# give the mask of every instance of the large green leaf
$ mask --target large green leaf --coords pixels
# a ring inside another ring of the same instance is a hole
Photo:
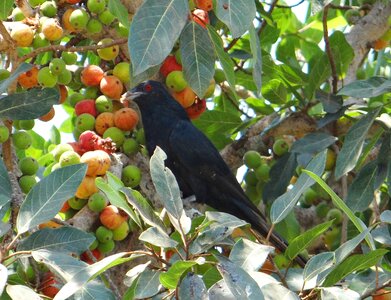
[[[12,192],[12,188],[10,180],[8,174],[7,170],[4,164],[3,159],[0,159],[0,208],[4,206],[6,204],[11,200]]]
[[[296,204],[301,195],[305,192],[306,189],[313,185],[316,182],[306,174],[302,173],[293,187],[284,194],[279,197],[273,202],[270,213],[270,216],[272,223],[278,223],[288,215],[292,210]],[[323,151],[315,156],[310,162],[306,168],[311,171],[320,176],[323,172],[325,167],[326,157],[326,151]]]
[[[9,95],[0,99],[0,118],[4,119],[19,120],[24,120],[35,119],[49,112],[53,105],[58,104],[59,96],[59,91],[55,88],[46,88],[42,89],[38,88],[34,88],[27,91],[22,92]]]
[[[255,4],[253,0],[216,0],[215,12],[218,18],[227,25],[231,32],[232,38],[237,38],[244,34],[249,29],[256,14],[256,8]]]
[[[178,299],[199,300],[209,299],[208,298],[208,294],[204,281],[197,274],[191,273],[189,272],[182,281],[179,288],[179,295]]]
[[[345,35],[340,31],[336,31],[330,36],[329,40],[334,61],[336,68],[337,73],[341,76],[343,76],[350,64],[354,56],[354,52],[351,46],[346,40]]]
[[[267,202],[271,202],[281,195],[285,193],[291,179],[295,172],[297,165],[296,154],[289,152],[283,156],[276,161],[273,165],[270,171],[270,179],[264,187],[262,195],[263,199]]]
[[[124,252],[121,252],[107,257],[93,264],[83,268],[73,274],[66,284],[63,286],[55,297],[56,300],[63,300],[67,299],[81,289],[87,285],[89,281],[97,276],[109,268],[124,262],[124,261],[133,259],[131,257],[124,259],[120,259],[128,253]]]
[[[323,252],[314,256],[309,260],[305,266],[304,270],[303,275],[305,281],[308,281],[327,269],[331,268],[333,265],[335,261],[333,252]]]
[[[317,153],[325,149],[334,143],[337,139],[337,138],[327,133],[321,132],[315,132],[309,134],[302,138],[294,142],[290,150],[291,152],[302,153]]]
[[[176,261],[168,270],[167,272],[163,273],[160,274],[160,281],[164,287],[171,289],[175,289],[183,273],[185,272],[191,267],[197,264],[195,261]]]
[[[79,254],[89,249],[88,248],[95,239],[94,235],[78,229],[71,227],[65,227],[55,228],[57,229],[49,228],[45,228],[41,230],[35,232],[26,238],[21,241],[18,246],[18,251],[34,251],[42,249],[50,250],[60,252],[64,252],[75,253]]]
[[[159,271],[153,270],[146,268],[141,274],[138,279],[137,286],[135,290],[134,300],[135,299],[150,299],[150,298],[158,293],[161,287],[159,279],[160,274],[162,273]]]
[[[0,4],[0,20],[5,20],[10,14],[10,12],[13,6],[14,2],[13,0],[3,0]]]
[[[32,228],[53,218],[59,211],[66,200],[74,196],[76,191],[85,175],[88,166],[84,164],[77,164],[58,169],[53,172],[47,177],[38,182],[28,194],[25,200],[21,205],[16,224],[17,226],[18,234],[21,234]]]
[[[20,74],[28,71],[34,66],[32,65],[27,63],[23,63],[19,65],[17,69],[12,72],[9,78],[5,79],[5,80],[0,82],[0,95],[4,93],[11,84],[17,79]]]
[[[235,244],[230,253],[229,258],[231,261],[241,267],[248,272],[254,271],[258,271],[265,262],[268,256],[274,251],[274,247],[264,245],[257,243],[251,241],[246,239],[239,239]]]
[[[157,227],[163,232],[165,232],[165,226],[161,219],[157,216],[153,208],[143,196],[137,191],[126,187],[122,187],[121,191],[126,197],[128,202],[135,208],[142,217],[145,223],[151,226]]]
[[[331,226],[334,220],[330,220],[330,221],[320,224],[306,231],[302,234],[291,241],[290,242],[285,252],[285,254],[289,259],[293,260],[299,253],[305,249],[317,238]]]
[[[87,268],[88,264],[70,255],[56,251],[38,250],[32,252],[33,258],[38,262],[42,262],[60,278],[65,282],[71,280],[74,275],[84,271]],[[112,291],[105,287],[104,283],[97,280],[92,280],[80,288],[75,294],[75,299],[98,300],[114,300],[115,298]]]
[[[387,93],[391,93],[391,80],[383,77],[372,77],[365,80],[358,80],[351,83],[343,87],[337,94],[342,95],[349,96],[359,98],[369,98],[378,96]]]
[[[239,116],[230,112],[226,112],[213,110],[208,110],[203,113],[200,118],[196,119],[194,122],[197,128],[204,132],[207,135],[215,133],[222,134],[227,134],[232,133],[234,129],[235,129],[243,123]]]
[[[327,277],[322,286],[331,286],[348,275],[354,272],[359,270],[363,270],[369,268],[378,263],[378,261],[389,251],[385,249],[377,249],[372,251],[365,254],[361,254],[355,255],[349,257],[337,266]]]
[[[0,295],[2,295],[5,286],[6,286],[8,275],[8,271],[6,267],[2,264],[0,264]]]
[[[367,133],[372,125],[375,119],[379,113],[381,108],[377,108],[369,112],[351,127],[347,133],[345,137],[343,145],[337,157],[335,171],[335,175],[336,179],[338,179],[345,174],[350,171],[354,168],[357,162],[362,151],[363,145],[366,138]]]
[[[235,94],[235,78],[234,65],[232,60],[228,54],[228,53],[224,51],[223,43],[221,38],[216,32],[214,28],[209,25],[207,27],[210,38],[213,43],[215,51],[216,54],[219,60],[226,78],[226,79],[232,90]]]
[[[137,11],[133,18],[129,34],[128,46],[132,64],[133,75],[137,75],[148,69],[161,63],[168,55],[171,51],[185,24],[188,17],[188,0],[145,0]]]
[[[306,95],[309,100],[313,99],[315,91],[320,88],[320,86],[331,74],[331,70],[329,61],[326,54],[325,54],[320,57],[321,58],[316,59],[316,61],[314,65],[310,71],[308,78],[309,78],[308,83],[308,84],[305,89]]]
[[[120,0],[109,0],[108,4],[108,8],[111,13],[117,17],[121,24],[122,23],[125,27],[129,28],[129,22],[128,17],[129,15],[126,7],[122,4]]]
[[[217,268],[222,276],[230,291],[234,295],[235,299],[263,300],[264,297],[258,285],[254,279],[244,270],[239,266],[233,263],[223,256],[217,255],[215,256],[219,261]]]
[[[132,208],[128,203],[125,196],[118,190],[123,189],[124,185],[121,180],[108,171],[106,175],[107,183],[103,178],[99,177],[95,180],[97,187],[105,194],[108,199],[110,199],[110,203],[120,208],[128,214],[136,224],[138,224],[140,228],[142,226],[138,217],[132,209]]]
[[[349,187],[348,193],[347,197],[345,201],[346,205],[354,212],[365,211],[363,210],[367,209],[374,198],[375,185],[375,181],[377,172],[377,166],[375,162],[371,162],[364,166],[352,183]]]
[[[185,234],[189,232],[191,225],[191,219],[187,217],[183,209],[183,205],[178,184],[172,171],[164,165],[164,161],[167,157],[163,150],[157,146],[150,160],[150,167],[152,180],[156,190],[167,211],[173,226],[181,233]]]
[[[7,293],[11,299],[23,299],[36,300],[40,300],[42,299],[34,290],[29,287],[25,285],[7,285],[6,289]]]
[[[361,233],[365,231],[367,229],[365,225],[359,218],[355,216],[355,215],[349,208],[345,203],[318,175],[308,170],[303,170],[303,172],[307,174],[312,178],[330,195],[333,202],[335,206],[343,211],[358,230]],[[375,249],[374,241],[367,236],[366,238],[365,238],[368,244],[371,249]]]
[[[139,240],[149,243],[152,245],[157,246],[163,248],[173,248],[177,246],[178,242],[170,238],[168,234],[165,232],[161,230],[156,227],[150,227],[147,229],[139,235]]]
[[[262,56],[261,47],[258,35],[254,26],[253,27],[252,23],[249,29],[250,39],[250,43],[251,51],[253,55],[253,71],[252,73],[254,82],[257,87],[257,92],[259,93],[262,87]],[[252,0],[250,0],[250,1],[254,3]],[[237,1],[235,2],[239,2],[241,1]]]
[[[209,86],[214,74],[214,67],[215,59],[213,46],[207,30],[197,23],[195,22],[189,22],[185,27],[180,37],[180,48],[184,75],[189,85],[200,98],[203,98],[206,91]]]

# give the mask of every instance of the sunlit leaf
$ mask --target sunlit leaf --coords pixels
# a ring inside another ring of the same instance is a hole
[[[77,164],[58,169],[56,170],[36,184],[28,194],[25,200],[22,204],[20,208],[16,223],[19,234],[23,233],[32,228],[53,218],[61,208],[64,202],[70,198],[73,197],[76,191],[85,175],[88,166],[84,164]]]
[[[19,120],[24,120],[35,119],[42,116],[49,112],[54,104],[58,104],[59,98],[59,91],[55,88],[46,88],[42,89],[38,88],[34,88],[29,90],[9,95],[0,99],[0,118],[4,119]]]
[[[130,28],[128,44],[132,64],[133,74],[136,75],[140,74],[151,67],[158,65],[166,58],[171,51],[182,30],[185,25],[188,15],[188,0],[146,0],[138,9],[132,20],[132,25]]]
[[[197,23],[195,22],[188,22],[183,31],[180,37],[180,46],[184,76],[189,85],[200,98],[203,98],[206,91],[209,86],[214,74],[214,65],[215,59],[213,46],[207,30]]]

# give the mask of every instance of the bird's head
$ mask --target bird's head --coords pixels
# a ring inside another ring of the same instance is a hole
[[[131,100],[137,103],[138,105],[143,104],[149,104],[145,102],[151,102],[155,99],[169,95],[168,91],[165,88],[160,82],[149,80],[141,83],[123,95],[122,100]]]
[[[157,81],[149,80],[138,85],[123,95],[121,101],[134,101],[140,109],[141,113],[146,112],[152,109],[158,109],[166,111],[168,110],[175,111],[176,114],[182,115],[182,114],[186,115],[185,111],[182,107],[170,94],[163,84]]]

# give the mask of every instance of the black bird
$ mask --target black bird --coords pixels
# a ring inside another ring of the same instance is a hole
[[[235,177],[215,147],[205,135],[193,125],[182,106],[174,99],[160,82],[148,81],[140,84],[125,95],[125,99],[134,100],[140,109],[146,140],[146,146],[150,156],[158,145],[167,154],[166,165],[174,173],[184,197],[195,195],[197,202],[205,203],[217,210],[231,214],[250,223],[255,230],[259,232],[262,236],[266,237],[270,229],[264,216],[248,198]],[[270,239],[274,246],[281,251],[286,250],[287,244],[278,234],[272,233]]]

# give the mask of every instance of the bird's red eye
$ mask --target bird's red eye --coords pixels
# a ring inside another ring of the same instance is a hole
[[[147,84],[144,86],[144,90],[147,92],[151,92],[153,88],[151,84]]]

